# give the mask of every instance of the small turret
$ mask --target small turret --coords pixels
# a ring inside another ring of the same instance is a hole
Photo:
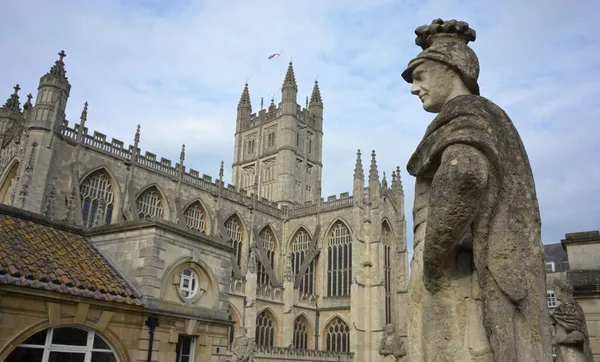
[[[297,104],[297,94],[298,90],[296,81],[292,62],[290,61],[287,72],[284,79],[282,87],[282,114],[290,114],[295,115]]]
[[[364,196],[364,172],[362,164],[360,148],[357,152],[356,163],[354,171],[354,176],[353,193],[355,202],[362,204]]]
[[[401,219],[404,219],[404,197],[400,171],[400,167],[397,167],[395,172],[392,173],[391,194],[393,200],[396,205],[398,211]]]
[[[369,182],[368,186],[369,190],[369,198],[372,203],[376,202],[379,198],[379,190],[380,186],[377,166],[375,149],[373,150],[371,156],[371,163],[369,173]]]
[[[65,116],[65,111],[71,87],[66,74],[64,59],[66,55],[63,49],[59,54],[59,58],[47,73],[41,77],[38,87],[38,92],[34,112],[34,116],[30,122],[30,125],[40,128],[60,133]]]

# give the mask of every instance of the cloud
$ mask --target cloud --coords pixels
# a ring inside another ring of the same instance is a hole
[[[0,25],[0,44],[5,54],[1,61],[0,84],[7,98],[14,83],[20,83],[24,93],[35,92],[39,77],[47,71],[63,47],[67,52],[67,69],[72,88],[67,111],[69,120],[77,121],[84,101],[90,102],[88,127],[124,141],[132,140],[137,123],[142,125],[141,148],[177,161],[181,144],[186,143],[186,165],[215,177],[222,159],[229,178],[235,128],[236,107],[244,82],[248,77],[253,107],[259,109],[261,96],[267,105],[272,93],[278,102],[288,57],[293,57],[301,105],[312,89],[315,74],[318,78],[325,105],[323,195],[351,191],[356,148],[363,150],[363,163],[368,168],[370,150],[376,149],[379,171],[389,174],[399,164],[403,169],[433,115],[425,113],[399,75],[410,59],[420,51],[414,44],[414,28],[437,17],[465,19],[477,30],[478,40],[472,44],[481,62],[481,92],[506,110],[520,131],[533,167],[542,214],[544,243],[557,243],[566,232],[599,229],[598,204],[600,182],[598,134],[600,62],[599,40],[595,35],[599,26],[593,17],[600,7],[592,1],[579,1],[576,7],[558,0],[506,1],[496,3],[459,0],[402,1],[382,0],[371,1],[307,0],[299,2],[245,1],[119,1],[85,2],[67,0],[56,3],[39,0],[27,2],[7,2],[2,9],[7,15]],[[407,216],[411,211],[414,179],[403,171]],[[282,49],[282,58],[269,61],[265,57]]]

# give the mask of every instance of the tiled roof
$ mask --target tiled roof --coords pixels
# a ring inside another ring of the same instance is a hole
[[[62,227],[53,226],[49,221],[41,222],[34,217],[28,217],[27,213],[6,211],[13,208],[1,207],[0,212],[0,284],[8,284],[52,291],[79,296],[141,306],[142,302],[128,284],[91,243],[83,236],[74,231],[70,231]]]

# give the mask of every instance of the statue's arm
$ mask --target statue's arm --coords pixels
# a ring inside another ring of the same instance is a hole
[[[457,243],[461,241],[476,215],[487,188],[488,174],[486,157],[474,147],[462,144],[455,144],[446,148],[442,153],[440,165],[432,180],[423,255],[423,280],[427,289],[432,293],[436,293],[442,284],[443,269],[448,262],[448,256]]]

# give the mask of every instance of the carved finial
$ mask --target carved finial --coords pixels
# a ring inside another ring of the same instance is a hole
[[[264,107],[263,106],[263,97],[261,97],[260,110],[262,111]]]
[[[415,40],[415,44],[419,46],[424,50],[430,47],[434,43],[438,41],[443,41],[447,40],[463,42],[465,44],[476,40],[476,31],[470,28],[468,22],[453,20],[445,21],[439,18],[433,20],[431,24],[419,26],[415,31],[417,37]]]
[[[359,180],[357,179],[364,180],[364,172],[362,164],[360,148],[357,151],[356,163],[355,166],[354,175],[354,179]]]
[[[400,167],[398,166],[397,166],[396,170],[392,175],[392,190],[398,192],[399,194],[403,194],[403,187],[401,179],[400,171]]]
[[[84,127],[85,124],[87,120],[88,107],[88,103],[87,100],[84,104],[84,107],[81,114],[80,119],[81,120],[80,127]]]
[[[183,163],[185,159],[185,144],[186,143],[182,144],[180,155],[180,165],[183,165]]]
[[[141,128],[140,124],[138,124],[136,130],[135,136],[134,137],[134,141],[137,148],[137,146],[140,140],[140,132]]]
[[[219,174],[219,180],[221,184],[223,184],[224,168],[224,161],[221,161],[220,165]]]
[[[284,277],[285,281],[290,282],[294,282],[295,276],[292,263],[292,255],[288,255],[286,262],[284,274]]]
[[[30,92],[27,96],[27,100],[23,107],[25,110],[29,110],[29,109],[33,108],[33,105],[31,101],[33,97],[31,93]]]
[[[65,56],[66,58],[66,54],[64,50],[62,50],[58,53],[59,57],[59,58],[51,68],[48,74],[52,75],[57,76],[64,79],[65,80],[67,80],[65,67],[64,60]]]
[[[309,99],[307,95],[306,97],[305,104],[305,108],[308,109]]]
[[[372,150],[371,158],[371,162],[369,174],[369,180],[378,180],[378,172],[376,159],[376,155],[375,150]]]
[[[381,184],[383,189],[385,190],[387,189],[387,185],[386,174],[384,170],[383,173]]]
[[[19,84],[17,84],[13,87],[14,91],[1,108],[6,110],[19,111],[20,111],[20,103],[19,99],[18,92],[21,88],[20,88]]]

